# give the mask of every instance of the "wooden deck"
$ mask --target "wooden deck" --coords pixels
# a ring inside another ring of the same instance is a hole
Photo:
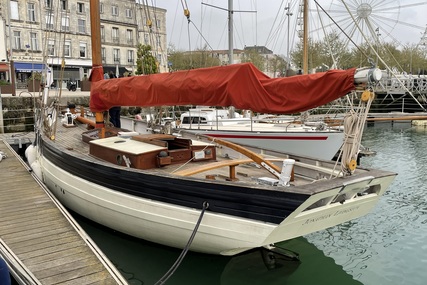
[[[0,139],[0,150],[8,156],[0,162],[0,253],[7,262],[14,273],[15,277],[25,284],[128,284],[125,280],[111,263],[90,239],[60,204],[31,173],[27,167],[6,142]]]

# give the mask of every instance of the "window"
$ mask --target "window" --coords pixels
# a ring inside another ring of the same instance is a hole
[[[38,51],[39,49],[37,37],[37,33],[33,32],[30,32],[30,43],[31,41],[30,47],[32,51]]]
[[[119,29],[117,28],[112,28],[112,39],[113,43],[119,43]]]
[[[100,14],[104,13],[104,4],[102,3],[101,2],[99,8],[100,6]]]
[[[103,26],[100,27],[101,41],[105,42],[105,27]]]
[[[114,16],[118,16],[119,14],[118,6],[112,6],[112,15]]]
[[[162,63],[162,55],[161,54],[157,54],[156,59],[157,57],[157,61],[159,64],[160,66]]]
[[[45,17],[46,17],[46,29],[48,30],[52,30],[54,27],[54,18],[53,13],[47,13]]]
[[[47,52],[48,56],[55,56],[56,52],[55,51],[55,41],[50,39],[48,41],[48,50]]]
[[[78,1],[77,6],[77,13],[83,14],[84,12],[85,14],[85,10],[84,3],[79,3]]]
[[[103,63],[107,62],[106,61],[106,50],[103,46],[101,49],[101,58]]]
[[[132,45],[133,43],[133,32],[132,30],[128,30],[127,29],[126,34],[127,43]]]
[[[161,36],[159,35],[157,36],[156,37],[156,43],[157,47],[160,47],[161,45]]]
[[[35,4],[33,3],[27,3],[27,17],[28,21],[33,22],[37,21],[36,20],[35,8]]]
[[[160,19],[156,19],[156,25],[157,29],[160,29],[161,27],[161,23]]]
[[[61,0],[60,4],[61,6],[62,11],[67,11],[68,9],[68,0]]]
[[[85,58],[87,57],[86,52],[87,54],[87,47],[86,43],[80,43],[80,58]]]
[[[134,51],[132,50],[128,50],[127,53],[127,62],[133,64],[134,62]]]
[[[69,31],[70,29],[70,20],[69,16],[62,16],[61,23],[61,30],[64,31]]]
[[[149,35],[150,34],[146,33],[144,35],[144,42],[146,45],[149,44]]]
[[[132,10],[130,9],[126,9],[126,17],[128,18],[132,18]]]
[[[45,3],[45,7],[48,8],[52,8],[52,1],[54,0],[45,0],[44,3]]]
[[[20,31],[15,31],[13,32],[14,38],[14,43],[13,48],[16,49],[21,49],[21,35]]]
[[[118,49],[113,49],[113,59],[114,63],[120,63],[120,50]]]
[[[66,40],[64,43],[64,57],[71,57],[71,42],[70,40]]]
[[[86,33],[86,21],[83,19],[78,19],[78,32],[81,33]]]
[[[12,20],[19,20],[19,11],[18,7],[19,9],[18,2],[16,1],[10,1],[10,6],[11,10],[10,11],[11,15],[10,15]]]

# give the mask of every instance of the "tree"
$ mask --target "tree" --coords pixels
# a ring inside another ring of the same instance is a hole
[[[197,68],[217,66],[221,65],[220,61],[212,52],[208,51],[206,45],[205,47],[191,52],[176,51],[175,49],[171,48],[169,53],[168,60],[171,65],[171,70],[185,70]]]
[[[159,71],[158,64],[157,60],[156,59],[152,54],[150,45],[144,45],[140,44],[138,45],[137,56],[137,69],[136,73],[137,75],[144,74],[144,75],[157,73]]]
[[[272,57],[268,59],[268,71],[274,74],[274,77],[278,76],[282,77],[285,76],[286,64],[284,58],[276,55],[273,55]]]
[[[349,67],[347,63],[351,55],[348,49],[346,44],[339,36],[336,32],[332,32],[325,37],[324,41],[319,44],[322,49],[321,54],[322,63],[332,68],[339,68],[344,69]]]
[[[347,48],[345,42],[334,32],[327,35],[323,40],[315,41],[311,39],[308,40],[308,52],[309,56],[308,61],[308,67],[309,71],[314,69],[315,70],[322,70],[333,68],[348,68],[348,61],[351,56],[350,52]],[[298,64],[299,68],[302,68],[303,58],[303,47],[302,42],[297,44],[296,49],[291,54],[292,61]]]
[[[321,42],[316,42],[309,38],[308,43],[309,56],[308,61],[308,70],[310,70],[314,69],[319,66],[321,66],[324,60],[322,59],[321,55],[321,51],[323,50],[321,46]],[[303,46],[302,42],[298,42],[295,49],[291,54],[291,58],[294,63],[297,64],[298,69],[302,72],[303,58]]]
[[[407,73],[416,74],[427,74],[427,58],[425,52],[417,45],[411,44],[413,45],[407,45],[403,47],[399,61],[401,63],[402,67]]]
[[[265,58],[254,49],[250,49],[245,51],[245,56],[243,60],[242,59],[242,63],[246,62],[250,62],[256,66],[259,70],[264,71],[265,71]]]

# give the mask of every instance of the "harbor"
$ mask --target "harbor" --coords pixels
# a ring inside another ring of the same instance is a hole
[[[187,33],[171,31],[166,19],[172,9],[129,0],[119,5],[113,1],[61,1],[58,6],[50,1],[30,3],[18,0],[6,3],[7,13],[0,13],[0,27],[5,39],[1,44],[0,88],[0,285],[11,285],[3,269],[10,271],[14,285],[75,284],[173,284],[250,285],[300,284],[333,285],[420,284],[425,283],[427,203],[425,197],[425,137],[427,130],[426,28],[417,20],[422,7],[413,10],[411,29],[424,36],[417,45],[397,43],[392,61],[383,50],[394,27],[374,19],[393,19],[395,25],[406,18],[399,18],[400,5],[354,1],[352,9],[330,3],[327,11],[316,1],[324,36],[309,27],[313,17],[308,0],[286,6],[265,4],[276,16],[259,13],[250,31],[236,28],[239,24],[249,28],[247,19],[234,20],[233,0],[229,0],[227,9],[207,4],[200,18],[203,23],[195,23],[199,15],[182,1],[183,22],[188,24]],[[221,24],[228,27],[228,51],[212,50],[220,41],[211,37],[208,27],[212,24],[217,35]],[[192,23],[203,38],[207,57],[197,62],[199,52],[191,45]],[[180,40],[188,37],[189,50],[183,51],[171,40],[178,33]],[[346,30],[334,11],[341,10],[351,20]],[[259,26],[262,43],[258,39],[258,25],[262,22],[273,22],[270,28]],[[211,12],[211,7],[226,11],[223,18]],[[284,38],[285,25],[287,29],[287,51],[284,57]],[[424,6],[427,2],[402,5],[407,7]],[[64,40],[53,39],[52,32],[55,36],[65,32]],[[291,31],[298,32],[292,36],[301,42],[290,42]],[[219,106],[228,114],[218,115]],[[189,52],[190,66],[185,64]],[[247,38],[254,32],[254,41]]]
[[[424,268],[426,252],[423,242],[427,236],[424,226],[427,220],[427,203],[424,197],[425,157],[422,153],[426,146],[424,137],[427,133],[427,128],[412,126],[409,122],[401,121],[392,124],[388,121],[379,123],[367,128],[362,143],[377,152],[377,156],[361,158],[361,166],[374,166],[397,171],[398,175],[387,194],[370,214],[357,220],[281,244],[285,248],[292,249],[300,254],[300,261],[280,260],[276,269],[267,269],[259,253],[252,253],[236,258],[189,253],[185,261],[167,284],[199,284],[201,279],[206,284],[236,284],[240,281],[250,279],[251,284],[309,284],[315,282],[319,284],[386,284],[397,285],[402,284],[419,285],[427,278]],[[132,238],[93,223],[73,213],[77,221],[121,272],[130,284],[154,284],[169,268],[179,254],[179,250]]]

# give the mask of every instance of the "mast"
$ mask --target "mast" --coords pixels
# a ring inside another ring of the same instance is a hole
[[[303,48],[303,74],[308,74],[308,0],[303,0]]]
[[[229,47],[229,64],[233,64],[233,22],[233,0],[228,0],[228,27],[229,31],[228,35]]]
[[[99,0],[90,0],[90,15],[91,33],[92,55],[92,70],[91,74],[90,79],[93,82],[99,81],[104,79],[103,75],[102,60],[101,48],[100,27],[100,7]],[[96,128],[104,128],[104,117],[102,112],[95,112]]]
[[[91,33],[92,55],[92,66],[95,67],[102,66],[101,48],[100,29],[100,25],[99,0],[90,0],[90,15]]]

